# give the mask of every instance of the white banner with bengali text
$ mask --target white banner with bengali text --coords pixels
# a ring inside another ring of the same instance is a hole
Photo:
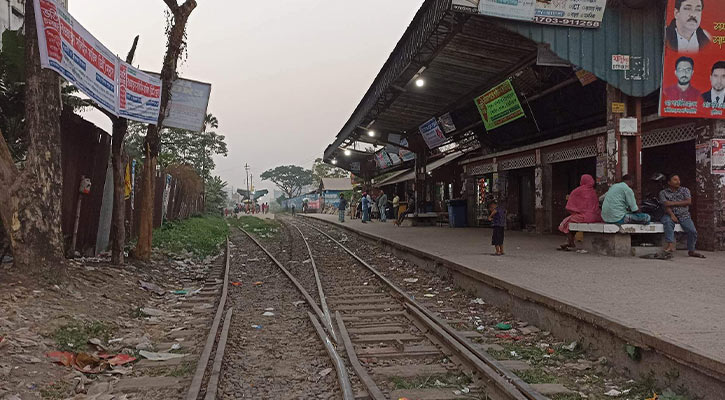
[[[158,119],[160,111],[161,89],[161,80],[142,71],[122,61],[119,68],[119,117],[154,125],[158,124]]]
[[[118,116],[118,103],[117,82],[119,59],[88,32],[60,5],[54,0],[34,0],[35,13],[42,67],[54,70],[102,107],[113,114]]]

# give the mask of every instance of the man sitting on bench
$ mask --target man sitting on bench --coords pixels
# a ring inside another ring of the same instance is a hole
[[[640,224],[645,225],[650,223],[651,219],[650,215],[638,212],[639,210],[632,187],[634,183],[631,175],[624,175],[619,183],[614,184],[607,193],[602,208],[602,218],[607,223],[620,225],[625,224]]]
[[[666,213],[662,218],[665,234],[665,243],[664,253],[670,256],[674,253],[676,248],[675,233],[675,225],[679,223],[688,236],[688,256],[698,258],[705,258],[702,254],[695,252],[698,234],[690,215],[689,208],[692,202],[690,191],[686,188],[681,186],[680,177],[675,174],[668,177],[668,187],[661,191],[659,197],[660,203],[665,207]]]

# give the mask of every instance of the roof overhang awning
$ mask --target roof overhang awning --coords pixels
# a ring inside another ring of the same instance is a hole
[[[415,178],[415,172],[413,168],[402,172],[376,184],[378,186],[382,186],[395,184],[416,179]],[[437,160],[431,162],[426,165],[426,171],[431,172],[456,160],[465,154],[461,152],[455,152]]]
[[[406,138],[412,151],[437,155],[441,149],[428,150],[418,130],[422,123],[450,112],[456,129],[447,133],[446,152],[482,147],[494,152],[603,125],[606,116],[605,81],[629,95],[641,97],[656,91],[660,83],[663,40],[664,9],[660,1],[638,8],[631,8],[619,2],[609,1],[601,28],[596,29],[550,26],[454,12],[450,8],[450,0],[426,0],[365,95],[324,155],[326,163],[336,159],[339,166],[348,169],[340,160],[344,150],[362,142],[382,146],[391,144],[390,136]],[[486,132],[473,99],[507,79],[511,80],[527,117],[491,131]],[[611,70],[612,54],[632,55],[643,69],[635,74]],[[370,151],[354,173],[367,178],[383,173],[376,166]],[[568,62],[595,74],[601,81],[583,87]],[[552,66],[536,62],[543,46],[564,61],[564,65]],[[422,89],[414,84],[419,77],[426,81]],[[375,131],[375,137],[368,136],[369,131]]]

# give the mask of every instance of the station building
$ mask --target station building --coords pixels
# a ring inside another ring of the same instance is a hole
[[[700,233],[699,245],[704,251],[725,249],[725,178],[712,172],[710,146],[712,139],[725,138],[725,121],[713,119],[659,117],[665,34],[666,5],[661,2],[629,0],[609,1],[599,28],[569,27],[503,19],[470,13],[448,0],[426,0],[355,110],[324,154],[325,162],[334,163],[392,194],[412,194],[423,211],[444,211],[447,199],[466,199],[468,226],[485,226],[487,219],[486,203],[494,197],[505,203],[508,213],[508,229],[533,231],[541,233],[554,232],[565,215],[566,195],[576,188],[583,173],[595,177],[600,195],[626,173],[636,177],[635,193],[640,200],[658,192],[661,187],[648,178],[656,173],[677,174],[693,194],[692,215]],[[509,81],[520,103],[523,117],[487,130],[475,99]],[[434,146],[427,145],[420,128],[435,119],[443,136]]]

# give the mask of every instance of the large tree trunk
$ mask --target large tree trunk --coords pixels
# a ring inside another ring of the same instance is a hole
[[[112,146],[112,155],[113,177],[114,190],[112,222],[111,229],[111,262],[115,265],[120,265],[124,263],[125,231],[125,163],[123,157],[123,151],[124,141],[128,128],[128,119],[113,117]],[[127,55],[126,62],[132,64],[134,57],[139,38],[139,36],[136,36],[131,49]]]
[[[26,65],[25,122],[30,143],[24,168],[21,172],[15,166],[4,137],[0,134],[0,181],[3,187],[0,193],[0,215],[9,238],[16,267],[23,270],[53,275],[64,263],[64,244],[61,219],[62,202],[61,137],[60,123],[61,105],[59,78],[53,71],[41,70],[33,0],[25,3],[26,29],[25,61]]]
[[[190,15],[197,5],[196,0],[186,0],[180,7],[176,0],[164,0],[173,15],[172,25],[168,32],[168,45],[161,74],[162,87],[159,119],[157,125],[149,125],[144,143],[145,153],[145,159],[141,187],[141,203],[139,211],[139,224],[140,228],[138,242],[135,251],[135,255],[139,260],[146,261],[150,260],[153,233],[154,185],[156,164],[160,149],[160,131],[171,96],[171,87],[176,74],[177,66],[185,41],[186,26]]]
[[[139,224],[139,236],[134,255],[137,259],[146,261],[150,260],[153,235],[153,215],[154,207],[155,181],[154,177],[156,168],[157,159],[151,155],[147,147],[145,154],[145,162],[142,171],[140,193],[141,198],[138,212]]]
[[[111,231],[111,248],[112,264],[116,265],[120,265],[124,263],[125,231],[125,165],[123,157],[123,145],[128,126],[128,120],[118,118],[113,125],[112,152],[113,180],[114,187],[113,208]]]

